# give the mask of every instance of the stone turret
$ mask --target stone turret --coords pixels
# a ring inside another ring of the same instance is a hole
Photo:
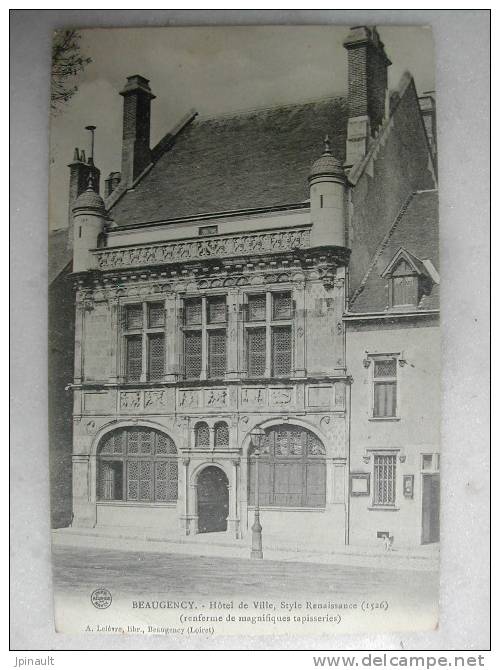
[[[313,226],[311,234],[311,246],[337,246],[344,247],[346,243],[346,199],[347,181],[342,162],[332,155],[329,139],[326,135],[324,152],[312,165],[308,178],[310,187],[311,219]]]
[[[106,213],[103,199],[95,190],[93,177],[90,173],[86,190],[77,198],[73,206],[73,224],[74,232],[73,255],[73,272],[84,272],[93,268],[92,257],[90,251],[98,246],[99,238],[104,231]]]

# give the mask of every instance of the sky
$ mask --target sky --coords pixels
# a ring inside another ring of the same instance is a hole
[[[77,79],[78,92],[51,121],[50,196],[50,229],[67,227],[69,175],[68,163],[72,160],[74,148],[89,150],[90,140],[86,125],[96,125],[94,159],[101,172],[101,193],[104,189],[104,180],[111,171],[120,171],[123,98],[119,94],[129,75],[140,74],[146,77],[156,98],[152,103],[151,140],[152,147],[191,109],[195,108],[201,118],[245,110],[268,107],[347,94],[347,54],[341,43],[348,33],[348,26],[259,26],[211,27],[188,27],[94,29],[81,31],[81,49],[92,61]],[[379,26],[378,30],[392,64],[389,70],[389,88],[394,90],[406,69],[413,74],[419,94],[434,89],[434,54],[431,28],[408,26]]]

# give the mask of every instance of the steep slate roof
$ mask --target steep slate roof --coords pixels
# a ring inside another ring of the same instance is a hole
[[[67,241],[68,229],[59,229],[49,233],[48,248],[48,280],[50,285],[65,268],[69,264],[72,259],[72,251],[67,248]]]
[[[309,198],[308,175],[311,164],[322,154],[324,134],[330,135],[333,154],[343,161],[345,157],[347,118],[346,104],[342,97],[325,100],[254,111],[206,120],[195,121],[185,127],[176,138],[172,147],[164,152],[134,188],[125,193],[111,208],[110,215],[119,226],[211,213],[252,208],[262,208],[303,202]]]
[[[401,247],[421,261],[429,259],[439,272],[438,194],[437,190],[431,191],[421,191],[414,193],[387,238],[383,239],[373,258],[369,269],[360,287],[354,292],[349,311],[357,313],[374,312],[383,312],[387,306],[387,281],[381,275]],[[433,284],[431,292],[423,296],[418,306],[419,310],[437,309],[439,305],[439,285]]]

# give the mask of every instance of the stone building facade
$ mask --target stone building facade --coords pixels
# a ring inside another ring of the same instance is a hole
[[[250,433],[258,426],[267,433],[259,462],[259,500],[265,541],[306,547],[378,542],[385,533],[404,546],[435,540],[436,484],[423,479],[438,470],[438,410],[431,414],[420,399],[430,392],[434,407],[439,406],[439,360],[436,179],[434,157],[412,78],[406,74],[397,92],[387,91],[387,54],[375,28],[354,28],[345,41],[349,68],[348,96],[200,121],[192,111],[152,149],[149,134],[152,94],[148,80],[138,74],[128,78],[124,90],[122,169],[106,179],[104,199],[99,195],[99,173],[92,161],[78,160],[71,165],[72,278],[75,289],[73,408],[72,527],[153,529],[168,536],[223,532],[238,542],[249,537],[254,514],[256,462]],[[434,489],[434,502],[426,502],[424,490]],[[427,454],[432,454],[431,471],[424,468]]]

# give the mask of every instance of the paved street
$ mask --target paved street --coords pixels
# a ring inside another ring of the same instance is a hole
[[[387,599],[411,607],[436,602],[438,590],[438,574],[434,572],[391,570],[307,563],[270,561],[253,561],[246,559],[207,557],[162,553],[109,550],[54,546],[54,579],[56,591],[68,594],[87,593],[100,584],[113,591],[143,597],[226,597],[293,598],[297,597],[348,598],[353,599],[370,597]]]

